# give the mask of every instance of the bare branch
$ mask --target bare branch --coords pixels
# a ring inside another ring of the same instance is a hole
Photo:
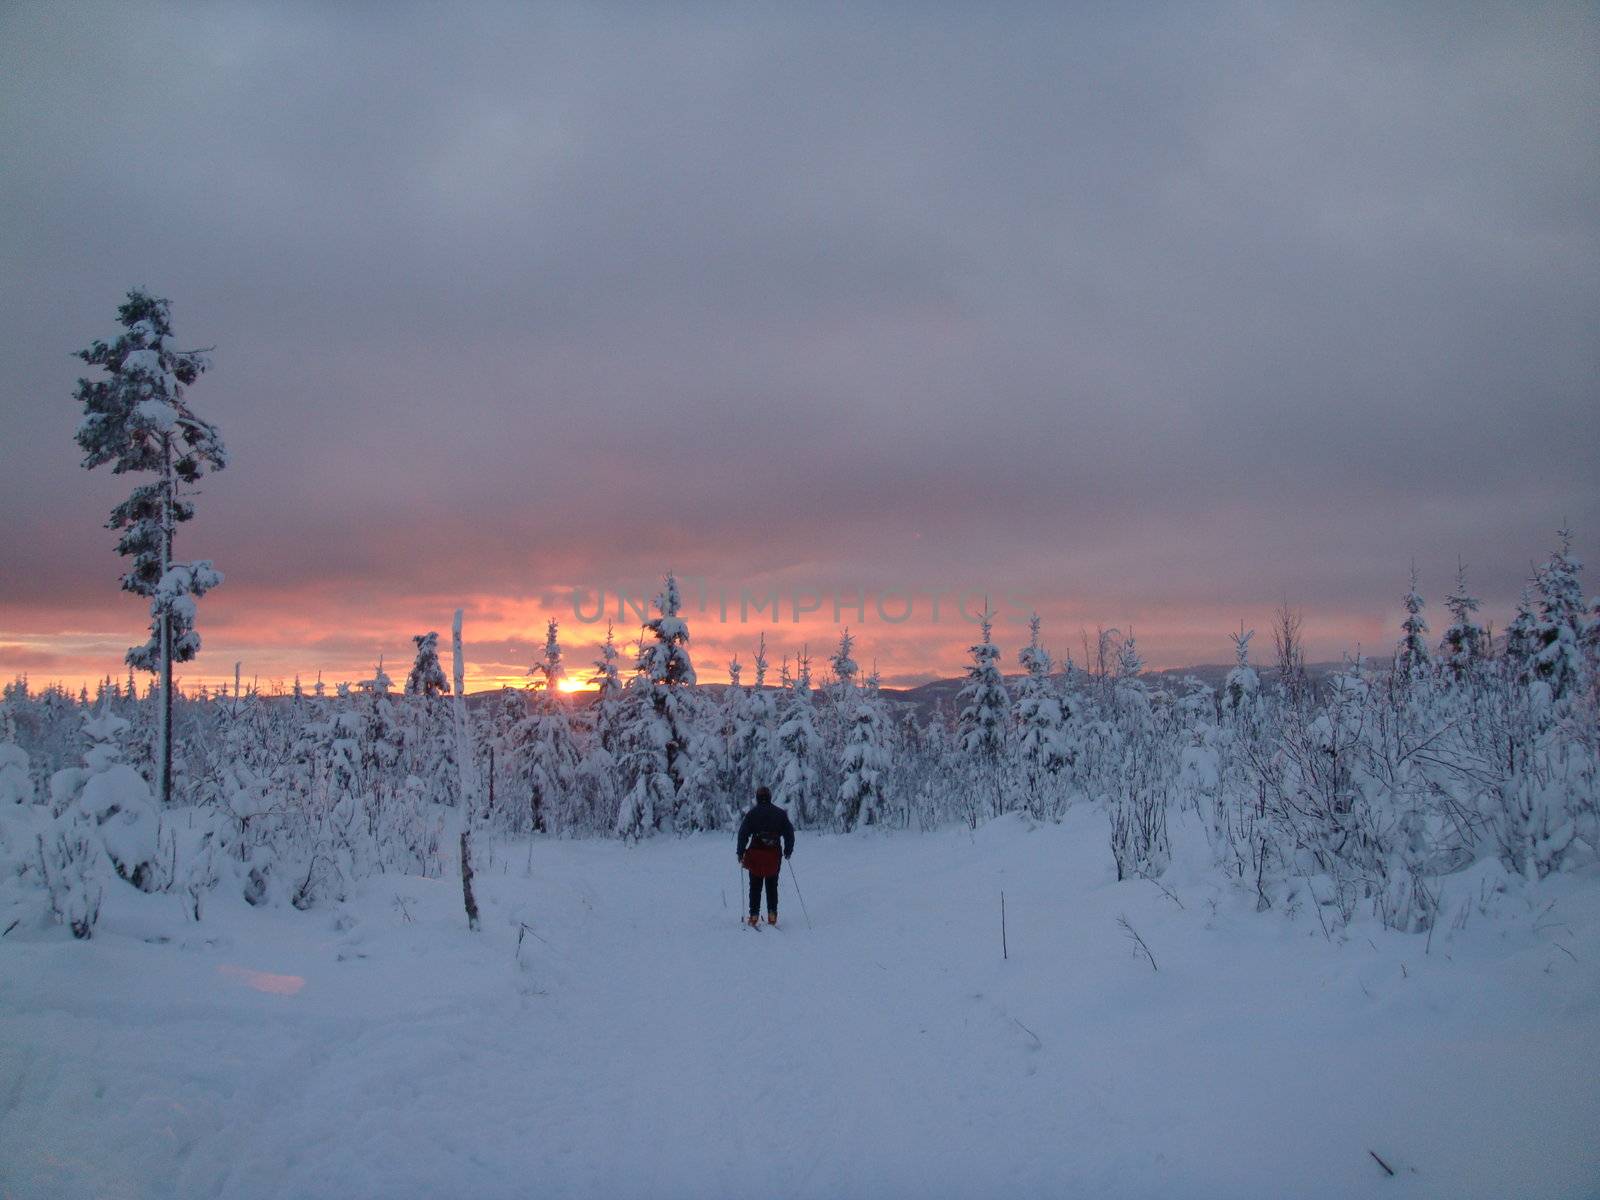
[[[1153,971],[1158,970],[1157,964],[1149,948],[1124,914],[1119,916],[1118,923],[1125,933],[1135,944],[1138,951],[1142,952],[1151,965]]]

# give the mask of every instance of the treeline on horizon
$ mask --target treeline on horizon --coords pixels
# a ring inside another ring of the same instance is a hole
[[[1480,655],[1491,658],[1537,619],[1537,574],[1525,584],[1511,623],[1512,633],[1496,635],[1491,623],[1477,624],[1482,603],[1467,590],[1465,566],[1458,568],[1455,588],[1444,602],[1454,629],[1475,626]],[[1200,676],[1229,671],[1231,665],[1210,659],[1182,667],[1148,669],[1139,655],[1133,634],[1101,626],[1092,638],[1084,629],[1078,633],[1085,664],[1097,660],[1103,672],[1107,663],[1138,664],[1136,670],[1155,685],[1190,673]],[[233,688],[204,679],[190,685],[174,679],[174,696],[205,701],[239,695],[277,699],[329,694],[320,669],[308,688],[298,671],[289,682],[275,675],[263,686],[258,672],[244,682],[241,662],[235,663]],[[1306,662],[1300,638],[1302,615],[1285,600],[1273,615],[1274,660],[1258,667],[1258,675],[1267,680],[1295,670],[1315,678],[1351,664],[1348,652],[1341,661]],[[81,705],[141,696],[132,665],[121,678],[107,674],[98,679],[93,692],[80,683],[75,698]],[[384,688],[394,688],[381,655],[366,679],[337,681],[332,689],[369,693],[382,679]],[[881,693],[896,699],[961,681],[955,676],[938,676],[914,684],[882,686]],[[1418,636],[1425,640],[1427,624],[1416,571],[1403,601],[1407,623],[1416,617],[1424,625]],[[726,664],[728,681],[694,685],[716,689],[739,685],[743,667],[737,654]],[[593,675],[568,693],[575,703],[585,703],[597,693],[601,676]],[[534,663],[527,671],[523,690],[535,691],[546,687],[544,663]],[[1393,653],[1375,657],[1357,649],[1355,666],[1381,668],[1395,661]],[[1571,551],[1571,531],[1562,528],[1559,553],[1581,573],[1581,563]],[[468,702],[474,705],[514,686],[504,685],[467,692]],[[70,694],[72,690],[57,679],[40,684],[40,692]],[[23,670],[14,675],[11,687],[32,688],[32,673]],[[1056,667],[1068,675],[1080,669],[1069,651]],[[159,679],[153,677],[144,688],[146,698],[159,692]],[[767,658],[766,631],[761,630],[756,654]],[[1453,639],[1448,634],[1437,650],[1448,656]],[[1010,682],[1027,674],[1024,669],[1001,673]],[[793,654],[796,660],[809,655],[809,643]],[[1284,649],[1293,647],[1293,662],[1285,664]],[[606,622],[608,640],[614,637],[614,623]],[[1599,595],[1592,602],[1595,614],[1600,617]],[[559,629],[561,622],[551,617],[548,624]],[[780,683],[766,681],[759,686],[780,687]],[[655,610],[655,599],[644,605]],[[1226,638],[1236,644],[1236,634]]]
[[[550,621],[536,688],[508,688],[471,712],[450,694],[434,633],[417,636],[414,665],[400,688],[381,670],[358,684],[295,692],[280,703],[249,689],[174,698],[172,802],[158,803],[160,693],[139,697],[110,682],[95,697],[13,682],[0,700],[0,787],[9,899],[88,935],[108,887],[183,892],[199,918],[207,895],[225,885],[253,904],[325,905],[377,872],[442,873],[451,861],[449,831],[465,829],[490,847],[529,837],[650,836],[730,829],[762,783],[803,829],[843,833],[977,824],[1012,812],[1055,821],[1074,803],[1105,810],[1109,857],[1118,877],[1159,877],[1169,858],[1169,819],[1197,821],[1221,872],[1265,909],[1296,904],[1308,889],[1335,925],[1367,913],[1398,929],[1427,930],[1440,916],[1441,880],[1486,859],[1527,882],[1595,860],[1600,842],[1600,611],[1582,595],[1581,570],[1565,530],[1500,639],[1492,640],[1461,580],[1444,603],[1451,620],[1435,640],[1413,575],[1395,652],[1379,663],[1355,662],[1317,682],[1306,671],[1296,617],[1282,609],[1272,635],[1276,682],[1265,686],[1251,658],[1253,630],[1232,634],[1236,661],[1219,689],[1191,677],[1163,687],[1144,677],[1134,639],[1103,631],[1087,663],[1056,669],[1036,618],[1010,681],[986,618],[955,704],[927,712],[886,699],[847,630],[819,673],[805,654],[772,668],[763,643],[718,692],[698,688],[677,582],[668,575],[627,669],[610,633],[591,671],[593,702],[574,705],[559,688],[567,673],[556,621]]]

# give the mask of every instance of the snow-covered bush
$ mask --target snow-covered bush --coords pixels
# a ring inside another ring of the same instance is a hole
[[[56,818],[64,826],[84,831],[102,853],[116,876],[141,891],[153,891],[162,885],[158,863],[161,839],[160,816],[147,783],[124,759],[117,739],[127,730],[127,721],[107,713],[84,723],[84,731],[91,741],[84,755],[84,769],[62,781],[67,784],[64,806]]]
[[[1168,828],[1168,804],[1171,775],[1156,755],[1149,753],[1150,747],[1129,743],[1117,764],[1107,802],[1110,818],[1110,843],[1118,880],[1140,877],[1155,879],[1165,872],[1171,858]]]
[[[46,913],[81,939],[92,936],[108,889],[126,886],[149,892],[169,885],[173,868],[171,838],[164,856],[160,815],[145,780],[124,761],[120,739],[126,735],[129,723],[107,711],[80,725],[88,740],[82,766],[62,768],[51,779],[52,806],[11,804],[0,809],[0,854],[3,858],[8,909],[27,909],[29,888],[43,895]],[[26,910],[11,920],[25,919]]]
[[[0,741],[0,806],[29,803],[34,800],[34,784],[30,770],[29,755],[13,741],[14,731],[7,728],[4,739]]]

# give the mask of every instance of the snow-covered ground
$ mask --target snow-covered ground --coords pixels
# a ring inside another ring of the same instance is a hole
[[[1082,806],[1047,828],[1008,817],[972,832],[801,838],[795,861],[813,928],[785,878],[782,928],[757,933],[736,926],[740,881],[729,837],[535,844],[485,850],[478,883],[483,932],[465,931],[458,878],[374,877],[339,911],[254,910],[213,895],[202,924],[185,921],[177,898],[120,891],[91,943],[7,938],[0,945],[0,1195],[10,1197],[1125,1196],[1130,1197],[1595,1196],[1600,1181],[1600,878],[1582,873],[1497,893],[1493,864],[1447,880],[1443,921],[1430,942],[1363,923],[1329,941],[1312,907],[1256,914],[1245,897],[1220,888],[1192,831],[1179,829],[1166,887],[1113,881],[1103,814]],[[1117,924],[1124,913],[1156,959],[1156,971]],[[1005,890],[1010,958],[1001,960],[999,896]]]

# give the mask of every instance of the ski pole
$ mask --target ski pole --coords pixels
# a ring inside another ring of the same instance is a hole
[[[809,930],[813,929],[798,882],[797,876],[792,865],[792,860],[790,860],[791,881],[802,908],[807,924]]]

